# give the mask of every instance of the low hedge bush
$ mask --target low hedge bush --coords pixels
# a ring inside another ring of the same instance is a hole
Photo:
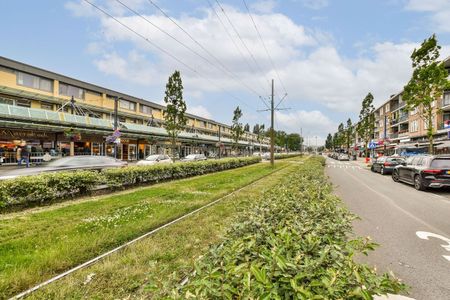
[[[332,192],[331,187],[323,173],[323,158],[311,158],[304,164],[298,166],[298,171],[275,188],[267,192],[247,210],[241,213],[234,224],[226,234],[222,243],[211,247],[210,251],[196,262],[195,272],[186,285],[173,291],[173,298],[212,299],[372,299],[374,294],[397,293],[406,287],[392,276],[387,274],[379,276],[368,266],[356,263],[353,259],[355,254],[360,253],[366,254],[376,246],[367,239],[349,239],[352,229],[351,223],[355,218]]]
[[[278,153],[274,155],[274,159],[278,160],[279,159],[284,159],[291,158],[301,156],[303,155],[298,153],[286,154],[282,154]]]
[[[82,171],[51,173],[21,177],[0,181],[0,207],[3,211],[7,210],[39,205],[44,205],[63,200],[72,197],[82,196],[87,194],[97,186],[107,184],[110,188],[115,189],[143,183],[152,183],[164,180],[178,179],[245,166],[259,162],[260,158],[254,157],[249,158],[234,158],[218,160],[210,160],[202,162],[182,163],[177,163],[169,165],[141,166],[133,166],[117,169],[108,169],[101,172],[93,171]]]

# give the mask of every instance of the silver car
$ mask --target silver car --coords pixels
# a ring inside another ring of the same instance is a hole
[[[172,159],[169,156],[165,155],[151,155],[142,160],[138,161],[137,164],[138,165],[140,166],[145,165],[165,164],[169,164],[173,163]]]
[[[202,161],[206,160],[207,159],[205,155],[203,154],[190,154],[180,160],[180,161],[185,162]]]
[[[0,180],[3,179],[8,179],[23,176],[36,175],[42,173],[65,171],[84,170],[101,170],[111,168],[115,168],[127,166],[127,162],[105,156],[68,156],[52,161],[46,165],[41,167],[23,168],[4,173],[0,176]]]

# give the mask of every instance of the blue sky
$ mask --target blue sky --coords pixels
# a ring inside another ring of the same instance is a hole
[[[77,0],[57,1],[2,1],[0,12],[0,24],[2,31],[0,55],[149,100],[161,103],[167,78],[176,69],[181,69],[189,111],[230,124],[233,109],[239,104],[243,110],[244,122],[269,124],[268,114],[256,111],[265,107],[258,96],[269,97],[269,79],[274,78],[278,100],[287,91],[288,95],[282,105],[291,109],[278,112],[276,116],[276,128],[299,133],[301,127],[305,136],[318,136],[320,144],[328,132],[332,132],[349,117],[356,121],[362,99],[369,91],[374,93],[377,105],[386,100],[389,95],[399,92],[411,74],[409,55],[420,42],[435,32],[442,47],[442,56],[450,56],[450,0],[388,0],[384,1],[354,0],[246,0],[256,24],[270,53],[269,58],[246,10],[242,0],[213,0],[153,1],[190,34],[208,53],[191,40],[147,0],[120,0],[144,17],[139,17],[115,0],[89,0],[178,59],[177,61],[158,50],[85,2]],[[151,25],[148,21],[158,26],[187,46],[183,46]],[[227,16],[244,41],[243,45],[227,20]],[[207,2],[212,4],[226,28],[221,23]],[[226,16],[221,11],[218,2],[223,6]]]

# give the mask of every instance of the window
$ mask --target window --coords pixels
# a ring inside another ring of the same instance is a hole
[[[81,88],[66,84],[62,83],[60,83],[59,86],[59,94],[62,95],[72,97],[79,99],[84,99],[85,93],[85,91]]]
[[[52,103],[42,102],[41,103],[41,109],[52,110],[53,110],[53,105]]]
[[[126,118],[124,117],[118,117],[119,122],[124,123],[126,123]]]
[[[450,91],[448,91],[444,93],[443,98],[443,106],[447,106],[450,105]]]
[[[152,113],[152,108],[146,105],[140,104],[140,112],[146,114],[151,115]]]
[[[413,120],[415,121],[410,122],[409,127],[409,131],[412,132],[417,132],[419,130],[418,125],[418,120]]]
[[[136,109],[136,104],[135,102],[127,101],[129,100],[120,99],[119,103],[119,107],[125,109],[135,111]]]
[[[12,99],[1,97],[0,98],[0,104],[14,105],[12,104],[14,104],[14,100]]]
[[[203,121],[202,123],[203,127],[205,127],[206,129],[207,125],[207,122]]]
[[[213,124],[212,123],[208,123],[208,127],[209,129],[213,129]]]
[[[380,115],[384,114],[383,113],[383,107],[381,107],[380,110]]]
[[[31,106],[31,101],[29,100],[23,99],[19,99],[21,100],[16,100],[16,105],[22,107],[26,107],[30,108]]]
[[[389,112],[390,108],[390,106],[388,102],[385,107],[385,112]]]
[[[21,72],[17,72],[17,84],[19,85],[41,90],[49,92],[52,92],[53,88],[53,85],[52,80],[47,79],[37,76]]]

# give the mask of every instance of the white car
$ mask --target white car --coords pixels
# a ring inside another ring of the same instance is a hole
[[[202,161],[207,160],[207,159],[204,154],[190,154],[188,155],[180,160],[180,161],[185,162]]]
[[[165,155],[151,155],[142,160],[138,161],[137,164],[138,165],[140,166],[145,165],[165,164],[169,164],[173,163],[172,159],[169,156]]]

